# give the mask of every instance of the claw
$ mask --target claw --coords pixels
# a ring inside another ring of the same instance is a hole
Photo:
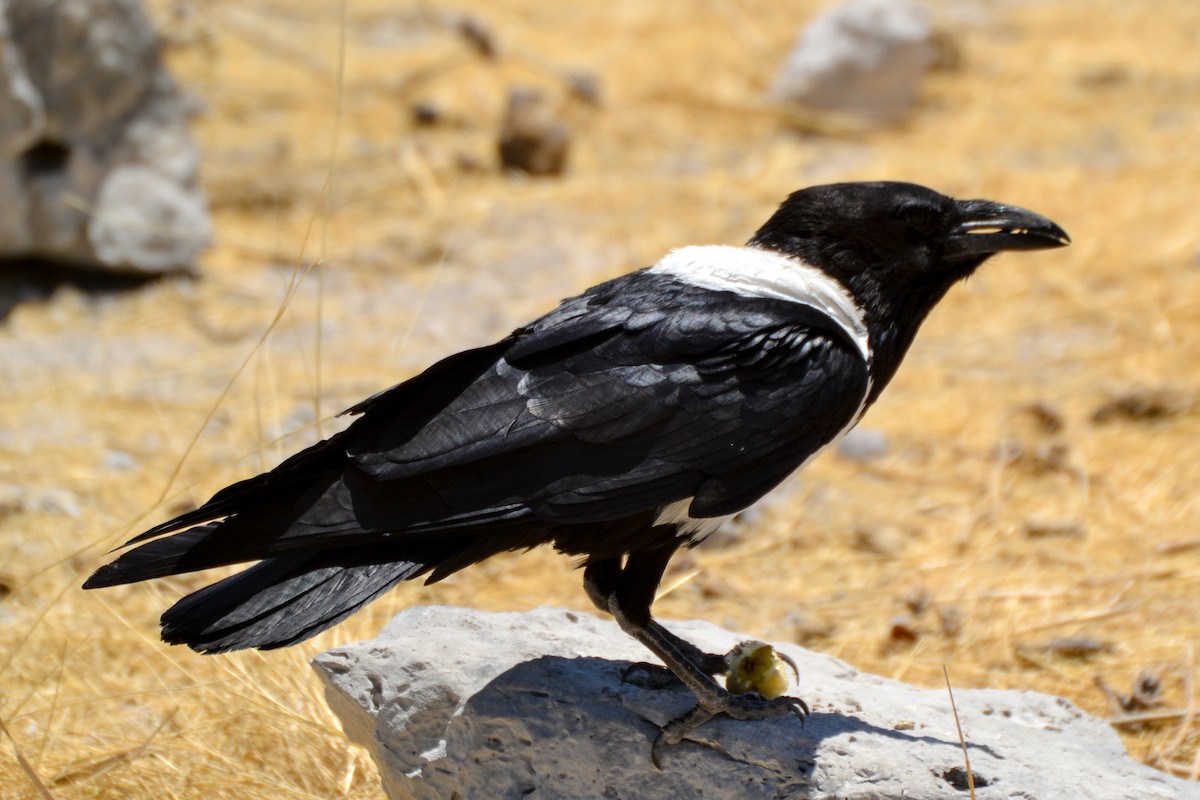
[[[665,731],[661,731],[655,739],[651,747],[651,761],[656,770],[661,771],[663,770],[661,761],[662,749],[664,742]]]
[[[791,711],[800,721],[801,726],[804,727],[807,717],[812,713],[804,700],[799,698],[790,698],[789,696],[788,700],[792,701]]]
[[[775,651],[776,656],[790,667],[795,678],[795,682],[798,686],[800,679],[800,674],[797,665],[793,659],[785,653]],[[807,713],[807,706],[804,707]],[[803,705],[803,701],[799,702]]]

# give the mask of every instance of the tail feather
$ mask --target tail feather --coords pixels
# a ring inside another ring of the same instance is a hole
[[[419,561],[347,564],[345,559],[322,554],[318,558],[297,556],[268,559],[246,570],[188,595],[165,612],[161,619],[163,640],[173,644],[185,644],[202,653],[217,653],[248,648],[270,649],[288,646],[308,638],[340,622],[400,582],[426,572],[429,566]]]
[[[126,542],[127,546],[244,511],[265,503],[274,508],[284,508],[324,479],[324,486],[332,482],[345,467],[345,450],[341,434],[336,434],[293,455],[269,472],[239,481],[219,491],[201,506],[149,529]]]
[[[278,521],[259,515],[239,516],[210,523],[142,544],[97,569],[84,584],[85,589],[101,588],[276,557],[309,556],[316,552],[339,552],[349,545],[379,543],[382,534],[365,531],[333,532],[318,536],[287,538],[288,529]]]
[[[220,523],[209,523],[141,546],[122,555],[117,559],[98,568],[83,584],[84,590],[112,586],[192,571],[182,566],[190,551],[203,544]]]

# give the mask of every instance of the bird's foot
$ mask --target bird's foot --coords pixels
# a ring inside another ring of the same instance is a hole
[[[794,714],[803,724],[810,711],[806,703],[801,699],[785,696],[768,699],[756,693],[734,694],[720,689],[713,697],[701,699],[693,709],[664,726],[651,747],[651,759],[656,768],[661,769],[661,757],[665,747],[679,743],[690,733],[715,716],[724,715],[734,719],[758,721]]]
[[[763,720],[794,713],[803,723],[810,710],[803,700],[784,696],[789,683],[785,668],[790,668],[798,683],[799,671],[793,660],[766,643],[751,640],[740,643],[720,658],[724,666],[721,672],[727,673],[726,690],[714,687],[714,691],[697,694],[698,702],[694,709],[665,725],[652,747],[651,755],[654,765],[660,768],[663,748],[677,743],[697,728],[720,713],[735,719]]]

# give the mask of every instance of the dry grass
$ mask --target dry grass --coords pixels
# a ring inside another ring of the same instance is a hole
[[[667,618],[702,617],[764,638],[799,639],[869,670],[934,687],[949,662],[957,685],[1033,689],[1063,695],[1100,716],[1127,718],[1119,728],[1135,757],[1193,779],[1200,769],[1195,667],[1200,589],[1200,367],[1200,65],[1194,54],[1200,7],[1192,0],[947,4],[942,13],[962,52],[959,67],[934,74],[910,123],[875,132],[817,120],[826,132],[793,130],[758,102],[810,2],[472,2],[457,7],[490,25],[502,57],[490,63],[406,5],[369,0],[335,4],[262,0],[252,7],[212,0],[184,19],[161,12],[176,75],[208,103],[196,126],[218,233],[201,282],[167,281],[134,294],[91,300],[70,291],[17,311],[0,333],[7,390],[0,399],[0,482],[22,487],[0,503],[0,786],[4,798],[379,797],[372,765],[343,741],[304,662],[319,649],[371,635],[397,607],[433,602],[512,610],[543,603],[588,607],[567,561],[545,552],[495,560],[431,588],[406,586],[336,630],[291,651],[204,658],[157,643],[155,617],[176,597],[208,579],[191,576],[93,594],[77,588],[107,547],[230,481],[271,464],[328,426],[330,413],[447,352],[497,335],[592,281],[650,262],[672,245],[743,240],[786,192],[830,179],[899,178],[1027,205],[1060,221],[1077,240],[1070,250],[1000,259],[938,309],[891,389],[865,422],[888,435],[890,453],[866,465],[826,457],[739,534],[681,557],[658,611]],[[563,180],[519,181],[494,172],[491,146],[507,86],[537,84],[558,100],[575,133],[570,173]],[[1163,391],[1158,418],[1120,416],[1098,425],[1091,415],[1114,396]],[[1159,676],[1161,706],[1118,709],[1098,681],[1125,695],[1142,670]],[[560,75],[578,68],[600,77],[600,106],[570,99]],[[414,129],[407,110],[416,99],[439,102],[452,122],[434,130]],[[319,260],[262,347],[254,348],[294,278]]]

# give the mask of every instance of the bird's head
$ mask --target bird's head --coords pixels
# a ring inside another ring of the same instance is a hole
[[[791,194],[748,244],[799,258],[837,279],[866,311],[890,309],[895,303],[916,304],[922,317],[953,283],[967,277],[992,255],[1009,250],[1033,250],[1061,247],[1071,242],[1065,231],[1049,219],[1025,209],[984,200],[956,200],[919,185],[895,182],[829,184],[807,188]]]
[[[748,244],[808,262],[846,288],[863,315],[871,342],[876,395],[894,372],[926,315],[954,283],[968,277],[988,258],[1003,251],[1049,249],[1070,244],[1068,234],[1050,219],[1021,208],[985,200],[955,200],[930,189],[909,183],[878,182],[833,184],[808,188],[791,194]]]

